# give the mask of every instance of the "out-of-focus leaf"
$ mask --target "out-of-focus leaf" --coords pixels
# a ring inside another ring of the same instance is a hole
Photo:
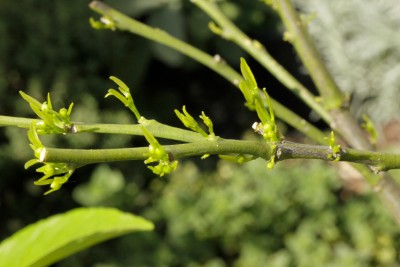
[[[9,238],[3,241],[0,245],[0,266],[14,267],[35,266],[47,266],[64,258],[72,254],[106,240],[133,232],[138,231],[151,231],[154,227],[152,223],[140,217],[111,208],[79,208],[66,213],[53,216],[28,226],[19,231]]]

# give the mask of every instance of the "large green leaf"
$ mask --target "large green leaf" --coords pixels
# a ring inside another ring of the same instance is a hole
[[[12,267],[37,266],[46,266],[51,264],[72,254],[101,242],[112,238],[136,231],[151,231],[154,227],[152,223],[140,217],[111,208],[78,208],[63,214],[55,215],[28,226],[20,230],[0,244],[0,266]]]

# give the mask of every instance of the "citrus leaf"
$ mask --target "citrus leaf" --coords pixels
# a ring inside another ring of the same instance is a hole
[[[30,225],[22,229],[7,239],[0,243],[0,266],[16,267],[31,266],[47,266],[77,252],[109,239],[137,231],[151,231],[154,227],[152,223],[140,217],[111,208],[79,208],[68,212],[50,217]]]

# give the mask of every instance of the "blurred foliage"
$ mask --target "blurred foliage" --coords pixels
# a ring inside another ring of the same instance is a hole
[[[117,170],[113,170],[105,164],[99,164],[93,172],[91,176],[89,181],[85,184],[78,186],[73,192],[73,196],[76,201],[81,204],[85,206],[93,206],[101,204],[104,205],[108,198],[118,193],[123,189],[124,185],[124,178],[121,172]]]
[[[398,32],[400,25],[400,6],[397,0],[385,0],[381,1],[343,0],[334,1],[324,0],[313,0],[311,1],[296,1],[305,12],[314,14],[315,18],[309,25],[311,34],[315,39],[319,48],[323,53],[328,66],[342,90],[352,95],[352,109],[360,118],[363,113],[369,115],[377,125],[382,124],[394,119],[399,119],[400,109],[398,102],[400,95],[400,67],[398,63],[400,59],[400,36]]]
[[[181,163],[177,173],[161,179],[154,178],[142,162],[89,166],[79,169],[68,184],[55,194],[43,197],[41,189],[32,185],[38,174],[23,169],[23,163],[32,156],[24,129],[2,128],[0,132],[0,238],[4,238],[29,223],[78,206],[111,206],[143,216],[157,223],[157,232],[141,234],[108,242],[63,261],[56,266],[261,266],[268,262],[268,266],[394,266],[398,256],[398,231],[373,196],[353,196],[342,189],[330,166],[316,162],[301,165],[281,164],[272,171],[267,171],[263,162],[256,161],[242,166],[211,160]],[[245,130],[250,128],[256,118],[244,108],[242,95],[224,80],[197,63],[141,38],[123,32],[97,31],[90,28],[88,18],[93,15],[86,6],[90,1],[1,0],[0,8],[0,114],[33,117],[32,112],[19,96],[18,90],[23,90],[41,101],[51,90],[54,108],[58,109],[75,103],[72,119],[76,121],[114,123],[133,123],[130,114],[114,101],[102,99],[111,85],[107,76],[117,75],[131,87],[139,110],[148,118],[153,118],[165,123],[180,125],[172,110],[185,104],[195,115],[203,110],[212,117],[216,133],[225,137],[240,137]],[[162,28],[212,54],[217,53],[234,66],[238,66],[243,52],[231,44],[214,36],[207,27],[209,19],[188,1],[180,0],[111,0],[106,2],[146,23]],[[277,27],[276,16],[260,1],[220,1],[223,10],[249,35],[260,40],[279,61],[305,83],[309,82],[308,77],[298,72],[298,65],[289,45],[283,42]],[[87,134],[60,137],[42,136],[44,144],[51,146],[91,148],[135,146],[146,144],[141,138],[124,137]],[[274,78],[252,61],[253,70],[261,86],[268,85],[273,96],[306,117],[309,112],[280,87]],[[321,37],[332,38],[331,34],[322,33]]]
[[[263,160],[258,160],[242,165],[221,161],[214,172],[205,172],[189,161],[185,162],[168,179],[157,179],[152,182],[148,191],[134,190],[129,205],[140,206],[144,199],[150,199],[140,214],[156,223],[157,232],[150,234],[141,234],[100,245],[94,249],[79,254],[61,262],[58,266],[86,266],[85,259],[90,259],[98,264],[94,266],[266,266],[322,266],[397,266],[400,231],[373,195],[353,196],[343,189],[333,170],[329,165],[318,161],[302,163],[280,163],[273,171],[267,171]],[[127,193],[114,192],[113,203],[126,197]],[[92,204],[99,205],[108,205],[111,198]],[[87,192],[87,199],[92,199],[92,195],[96,196],[96,192]],[[110,178],[110,186],[102,186],[113,191]],[[80,191],[83,186],[76,186],[75,191]],[[131,188],[136,186],[127,184],[125,188]]]

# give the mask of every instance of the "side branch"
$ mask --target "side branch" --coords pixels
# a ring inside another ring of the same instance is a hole
[[[155,137],[184,142],[195,142],[204,140],[204,137],[197,133],[192,131],[170,126],[158,122],[154,120],[148,120],[144,125]],[[69,133],[73,134],[89,132],[107,134],[122,134],[143,136],[143,132],[139,124],[90,124],[86,123],[72,122],[74,131]],[[4,116],[0,115],[0,127],[5,126],[14,126],[22,128],[29,129],[33,122],[39,122],[42,120],[18,117]]]
[[[339,89],[329,73],[316,48],[311,40],[304,22],[300,19],[292,5],[290,0],[276,0],[274,3],[283,22],[288,31],[286,34],[286,39],[292,43],[314,82],[323,100],[325,106],[328,110],[341,107],[343,98]]]
[[[103,15],[112,20],[115,25],[118,29],[133,33],[153,41],[167,46],[205,65],[228,80],[232,83],[238,83],[242,77],[226,64],[215,59],[211,56],[204,52],[176,38],[164,31],[158,28],[154,28],[135,20],[124,14],[110,7],[104,3],[99,1],[93,1],[88,5],[91,9]]]
[[[89,6],[94,11],[112,20],[118,29],[128,31],[171,48],[197,61],[216,72],[227,80],[232,84],[237,87],[242,79],[242,76],[232,68],[223,60],[219,60],[200,50],[174,37],[162,30],[153,28],[129,17],[99,1],[92,1]],[[324,134],[311,124],[275,100],[271,99],[275,111],[278,117],[310,138],[320,143],[324,143]]]

